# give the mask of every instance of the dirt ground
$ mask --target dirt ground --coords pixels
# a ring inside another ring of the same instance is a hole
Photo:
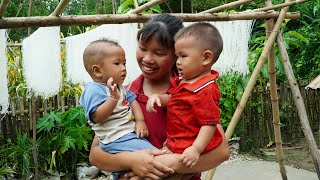
[[[306,141],[304,140],[306,139],[300,139],[302,140],[294,141],[289,143],[285,143],[283,146],[283,150],[285,165],[288,165],[298,169],[302,169],[310,171],[315,172],[315,168],[313,163],[312,156]],[[250,156],[268,161],[273,161],[277,162],[277,157],[276,153],[275,146],[267,149],[262,148],[260,151],[253,154],[252,153],[248,154],[244,154],[247,156]],[[318,136],[315,136],[316,140],[318,140]],[[319,140],[317,143],[319,149]]]

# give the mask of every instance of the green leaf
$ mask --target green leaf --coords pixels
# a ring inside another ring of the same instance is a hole
[[[296,31],[290,31],[286,33],[288,33],[288,34],[299,39],[307,44],[309,44],[309,40],[302,35]]]
[[[130,6],[130,5],[133,6],[133,0],[126,0],[122,2],[118,8],[117,12],[123,14],[129,10],[127,9],[131,9]]]
[[[72,138],[68,136],[66,136],[66,138],[65,136],[61,145],[60,152],[62,154],[69,150],[71,147],[74,151],[75,147],[75,139]]]

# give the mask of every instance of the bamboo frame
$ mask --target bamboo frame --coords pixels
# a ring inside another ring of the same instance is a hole
[[[232,118],[227,129],[226,134],[226,138],[229,140],[235,128],[239,121],[240,116],[247,102],[251,92],[264,63],[265,63],[266,57],[268,56],[270,48],[274,45],[274,40],[275,40],[285,16],[285,15],[288,10],[287,6],[281,10],[281,11],[279,16],[269,37],[264,48],[262,53],[254,70],[247,85],[240,101]]]
[[[7,7],[9,3],[9,0],[2,0],[1,4],[0,5],[0,20],[2,18]]]
[[[69,4],[70,0],[61,0],[55,9],[50,16],[60,16],[60,14],[62,14],[64,10],[67,6]]]
[[[36,128],[37,122],[37,113],[36,108],[37,98],[34,96],[32,96],[31,101],[30,101],[32,106],[31,110],[32,112],[32,123],[33,139],[33,156],[35,167],[35,180],[38,180],[39,178],[39,170],[37,156],[37,152],[36,141],[37,143],[36,136],[37,132]]]
[[[290,6],[296,4],[298,4],[303,3],[309,1],[307,0],[295,0],[297,1],[293,1],[282,3],[283,4],[274,5],[262,8],[252,10],[252,12],[256,12],[265,11],[272,10],[276,8],[280,8]]]
[[[265,62],[270,50],[273,46],[277,35],[281,27],[281,25],[283,21],[288,10],[288,7],[284,7],[281,11],[279,16],[272,30],[268,39],[261,55],[251,76],[243,94],[239,103],[230,122],[225,134],[227,139],[229,140],[230,139],[232,134],[240,119],[240,116],[243,111],[246,104],[250,95],[261,70]],[[206,180],[212,179],[215,169],[215,168],[209,171],[207,175]]]
[[[140,13],[145,10],[150,8],[163,2],[167,0],[153,0],[141,6],[139,6],[139,7],[128,12],[127,14],[136,14]]]
[[[213,8],[200,12],[199,13],[199,14],[206,13],[212,13],[221,11],[232,7],[236,7],[243,4],[254,1],[255,0],[240,0],[238,1],[237,1],[226,4]]]
[[[254,85],[258,75],[259,74],[269,52],[269,67],[271,90],[271,98],[273,105],[273,114],[275,129],[276,143],[278,152],[282,152],[281,135],[279,124],[279,109],[277,101],[276,81],[273,48],[273,44],[284,18],[291,19],[296,19],[300,17],[300,13],[287,13],[288,6],[305,2],[308,0],[297,0],[294,2],[288,2],[273,6],[253,10],[249,12],[243,13],[211,14],[207,15],[206,13],[218,12],[228,8],[233,7],[253,1],[254,0],[242,0],[216,7],[199,13],[201,15],[187,14],[173,14],[187,22],[190,21],[220,21],[243,20],[267,19],[279,17],[271,32],[267,42],[247,86],[239,104],[233,116],[229,126],[226,132],[227,139],[230,139],[232,133],[237,123]],[[34,27],[40,27],[64,25],[67,26],[76,25],[109,24],[140,22],[144,22],[155,15],[136,15],[139,13],[148,8],[166,1],[167,0],[154,0],[147,3],[128,12],[127,15],[105,15],[73,16],[55,17],[60,15],[69,2],[69,0],[62,0],[50,16],[52,17],[8,18],[1,19],[9,1],[10,0],[3,0],[0,6],[0,29],[9,28]],[[319,169],[320,155],[318,148],[311,150],[314,151],[314,160],[318,176],[320,179],[320,171]],[[304,112],[306,115],[305,107],[301,98],[297,99],[297,105],[298,110],[302,111],[301,116],[304,117]],[[276,12],[256,12],[259,11],[266,11],[284,6],[280,13]],[[309,125],[310,130],[306,132],[304,131],[306,137],[310,138],[309,144],[313,144],[312,140],[314,141],[313,135],[309,136],[311,130]],[[35,131],[35,119],[37,115],[33,107],[32,112],[33,116],[33,131]],[[279,158],[280,169],[283,179],[287,178],[284,176],[281,161],[283,162],[283,158]],[[212,179],[214,169],[209,171],[206,179]],[[36,142],[36,132],[33,133],[34,143]],[[36,167],[35,177],[37,180],[38,176],[37,167]],[[32,101],[32,107],[36,103],[36,99]],[[35,155],[34,160],[37,165],[37,156]],[[296,82],[292,81],[294,86],[296,86]],[[34,146],[34,154],[36,154],[36,149]],[[302,118],[300,118],[301,123],[302,125]],[[281,34],[277,36],[279,41],[279,37]],[[281,148],[278,149],[279,144]],[[302,104],[298,102],[300,100]],[[303,124],[303,130],[305,125]]]
[[[134,14],[119,14],[115,15],[109,14],[107,15],[93,15],[71,16],[42,16],[24,17],[14,18],[16,17],[6,18],[0,19],[0,29],[16,28],[31,27],[38,27],[61,26],[87,25],[109,24],[130,23],[141,22],[145,22],[157,14],[146,14],[142,15]],[[237,13],[211,14],[207,13],[203,14],[170,14],[180,18],[185,22],[206,21],[221,21],[244,20],[249,20],[264,19],[275,18],[279,16],[279,12],[250,12],[246,13]],[[286,19],[297,19],[300,17],[300,13],[296,12],[291,13],[287,13],[284,15]]]
[[[288,79],[293,96],[295,104],[297,108],[298,112],[298,114],[302,128],[301,128],[303,132],[311,152],[312,158],[314,163],[318,178],[320,179],[320,153],[313,135],[312,132],[309,122],[304,102],[297,82],[294,76],[294,75],[290,61],[286,50],[283,38],[281,33],[279,33],[277,39],[279,50],[284,67],[285,73]]]
[[[270,95],[272,106],[273,123],[274,129],[275,140],[277,152],[277,157],[281,175],[283,180],[288,180],[287,176],[285,166],[283,155],[282,139],[281,134],[280,124],[279,109],[278,95],[277,90],[276,75],[275,58],[274,47],[273,45],[270,49],[268,57],[268,68],[270,87]],[[271,30],[272,31],[274,23],[274,19],[269,19],[271,20],[267,20],[266,27],[266,33],[267,39],[270,35]],[[271,0],[267,0],[266,2],[266,6],[270,6],[272,5],[272,1]]]
[[[135,9],[136,9],[140,6],[139,5],[137,0],[133,0]]]

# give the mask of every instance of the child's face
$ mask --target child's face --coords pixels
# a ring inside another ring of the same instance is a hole
[[[105,53],[105,58],[101,61],[103,61],[100,66],[102,76],[101,79],[103,83],[107,83],[107,80],[111,77],[113,77],[113,83],[117,84],[121,84],[124,82],[126,75],[126,63],[125,54],[124,50],[120,47],[116,46],[108,46],[108,52]]]
[[[202,63],[205,57],[204,55],[204,51],[200,49],[201,45],[196,39],[192,37],[185,37],[178,39],[175,43],[175,53],[177,57],[176,65],[177,65],[179,76],[183,78],[186,81],[192,81],[196,79],[205,71],[204,66]]]

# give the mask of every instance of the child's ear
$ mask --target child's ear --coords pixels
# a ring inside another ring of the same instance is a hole
[[[94,75],[95,76],[99,78],[103,76],[102,75],[100,67],[96,64],[92,66],[92,71]]]
[[[203,65],[207,65],[211,63],[213,59],[213,52],[209,50],[205,50],[203,54],[204,60],[203,61]]]

